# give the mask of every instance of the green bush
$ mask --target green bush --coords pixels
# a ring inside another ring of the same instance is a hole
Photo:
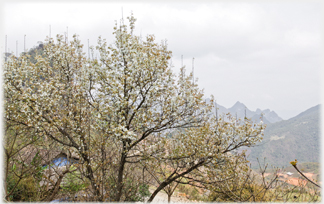
[[[70,173],[65,176],[61,185],[61,187],[65,192],[73,194],[85,189],[88,186],[78,177],[77,173]]]
[[[35,177],[29,176],[21,180],[20,183],[18,179],[18,178],[11,175],[9,175],[6,182],[7,186],[7,192],[10,193],[13,189],[13,193],[9,196],[8,200],[11,201],[37,201],[38,199],[38,185],[35,181]],[[16,183],[19,182],[18,184],[15,188]]]
[[[151,194],[149,191],[149,185],[145,184],[143,184],[139,186],[139,194],[141,198],[141,199],[140,201],[144,202],[144,198],[146,198],[150,196]]]

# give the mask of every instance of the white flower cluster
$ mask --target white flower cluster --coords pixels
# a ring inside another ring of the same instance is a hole
[[[126,139],[135,140],[137,136],[133,131],[127,129],[126,127],[119,125],[119,126],[113,129],[112,131],[118,139]]]

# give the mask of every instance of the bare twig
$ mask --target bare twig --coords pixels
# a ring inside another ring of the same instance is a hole
[[[310,182],[316,186],[320,188],[321,188],[319,185],[312,181],[301,172],[297,167],[297,160],[290,162],[292,165],[298,172],[300,174]]]

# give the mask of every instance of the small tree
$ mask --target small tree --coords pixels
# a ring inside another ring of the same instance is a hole
[[[156,137],[162,132],[177,128],[187,128],[200,125],[206,118],[204,114],[208,108],[202,99],[203,95],[199,89],[191,83],[190,77],[183,77],[176,80],[171,68],[169,61],[171,57],[171,52],[167,50],[167,43],[158,44],[154,42],[154,36],[150,35],[144,41],[139,37],[134,35],[134,27],[135,19],[132,15],[129,19],[129,31],[122,21],[120,28],[116,25],[114,29],[115,39],[115,44],[108,46],[105,41],[99,38],[97,48],[100,54],[100,61],[94,60],[91,64],[88,75],[89,86],[88,91],[89,102],[94,110],[96,110],[95,124],[100,136],[106,140],[111,141],[116,147],[116,152],[118,155],[114,160],[118,167],[117,171],[116,186],[116,195],[114,201],[121,201],[126,166],[144,158],[139,147],[146,141],[148,147],[155,144],[148,144],[150,137]]]
[[[90,147],[91,113],[91,108],[86,100],[84,87],[83,74],[86,64],[86,60],[81,50],[82,46],[76,36],[69,44],[63,41],[63,36],[57,35],[57,44],[51,39],[47,39],[42,55],[37,55],[35,63],[31,62],[28,55],[21,56],[20,58],[12,58],[6,63],[4,73],[6,108],[6,120],[32,128],[36,131],[33,137],[47,142],[52,141],[56,142],[56,150],[61,150],[64,148],[71,148],[79,154],[86,170],[85,176],[89,179],[93,188],[95,196],[100,200],[100,194],[95,182],[94,175],[89,154]]]

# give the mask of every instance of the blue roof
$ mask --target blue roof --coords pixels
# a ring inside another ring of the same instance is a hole
[[[51,165],[55,166],[56,167],[62,167],[72,163],[72,164],[75,163],[79,163],[76,160],[72,159],[68,160],[67,157],[63,156],[56,158],[52,160]],[[43,165],[43,167],[45,167],[48,165]]]

